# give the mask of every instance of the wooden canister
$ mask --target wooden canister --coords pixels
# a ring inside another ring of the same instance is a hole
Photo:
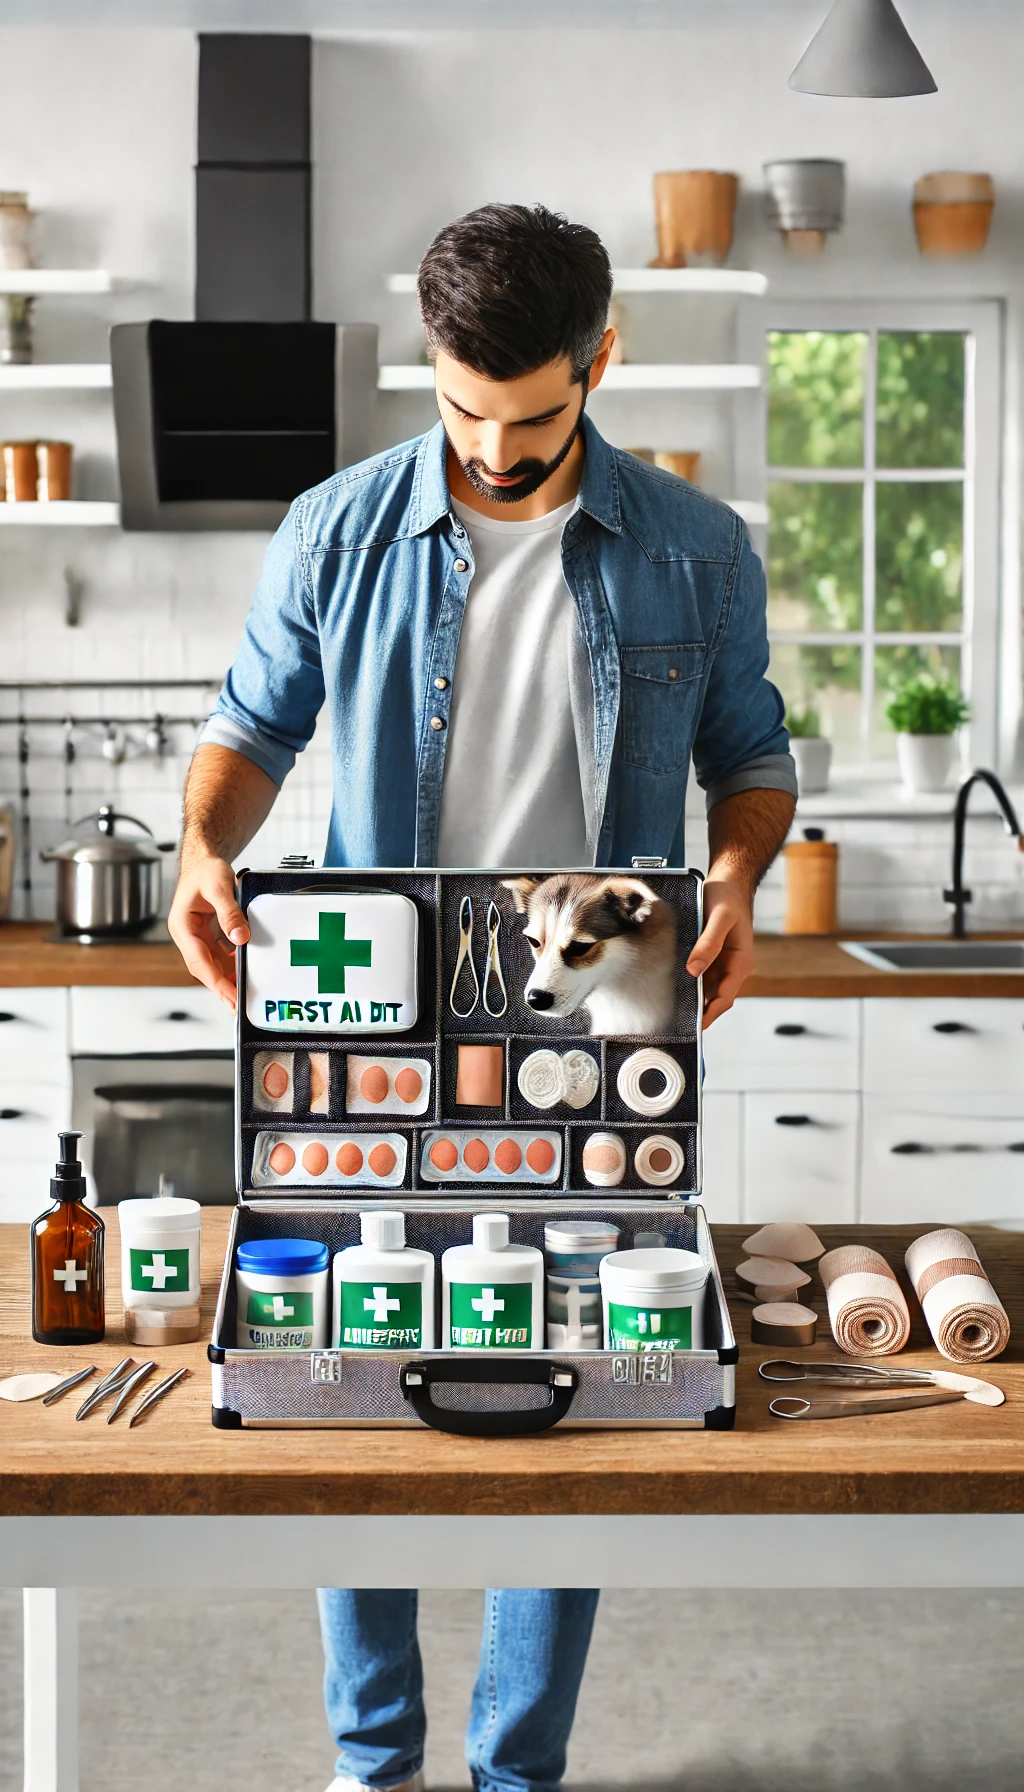
[[[37,442],[3,442],[2,449],[5,497],[8,502],[36,501],[38,494],[38,473]]]
[[[659,253],[655,265],[667,267],[718,266],[724,262],[731,247],[739,181],[735,174],[706,170],[656,172],[653,182]]]
[[[68,501],[71,497],[72,473],[72,447],[71,443],[42,441],[37,444],[38,499],[42,501]]]
[[[654,464],[663,469],[692,484],[699,484],[699,478],[701,455],[699,451],[671,452],[657,450],[654,454]]]
[[[792,842],[784,848],[786,891],[783,931],[787,934],[808,935],[833,935],[837,930],[838,846],[824,839],[820,830],[808,829],[803,840]]]

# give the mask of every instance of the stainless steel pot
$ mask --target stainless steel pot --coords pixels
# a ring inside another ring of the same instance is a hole
[[[147,825],[135,818],[118,813],[111,806],[102,806],[97,812],[75,823],[73,836],[54,850],[40,852],[41,860],[57,864],[57,919],[60,930],[71,936],[112,937],[138,934],[155,921],[159,913],[161,889],[161,852],[172,850],[174,845],[158,845]],[[145,839],[116,835],[116,823],[125,821],[144,831]]]

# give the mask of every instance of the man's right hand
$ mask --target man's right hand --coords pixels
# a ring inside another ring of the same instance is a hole
[[[190,974],[217,994],[233,1011],[237,1004],[234,947],[248,942],[251,933],[238,905],[233,869],[225,859],[213,856],[193,857],[182,872],[168,917],[168,928]]]

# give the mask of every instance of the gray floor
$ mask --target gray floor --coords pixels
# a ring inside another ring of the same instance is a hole
[[[639,1786],[659,1792],[961,1792],[965,1783],[993,1792],[1019,1792],[1024,1776],[1024,1593],[694,1594],[620,1591],[604,1597],[578,1716],[568,1785],[593,1792]],[[134,1595],[103,1593],[80,1595],[83,1792],[283,1792],[323,1792],[334,1769],[319,1696],[321,1661],[313,1595]],[[465,1788],[460,1738],[475,1667],[481,1596],[433,1593],[423,1597],[421,1625],[431,1723],[427,1768],[430,1788]],[[20,1595],[0,1591],[0,1792],[20,1789]]]

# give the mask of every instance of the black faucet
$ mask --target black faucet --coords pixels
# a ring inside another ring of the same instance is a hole
[[[987,784],[997,799],[1003,814],[1006,834],[1017,837],[1018,851],[1024,851],[1024,840],[1015,810],[1007,792],[998,777],[991,771],[982,768],[973,771],[959,788],[955,805],[952,874],[952,886],[943,892],[943,900],[952,906],[952,938],[961,939],[966,938],[965,911],[972,898],[972,892],[963,886],[963,866],[965,825],[970,792],[973,786],[979,782]]]

